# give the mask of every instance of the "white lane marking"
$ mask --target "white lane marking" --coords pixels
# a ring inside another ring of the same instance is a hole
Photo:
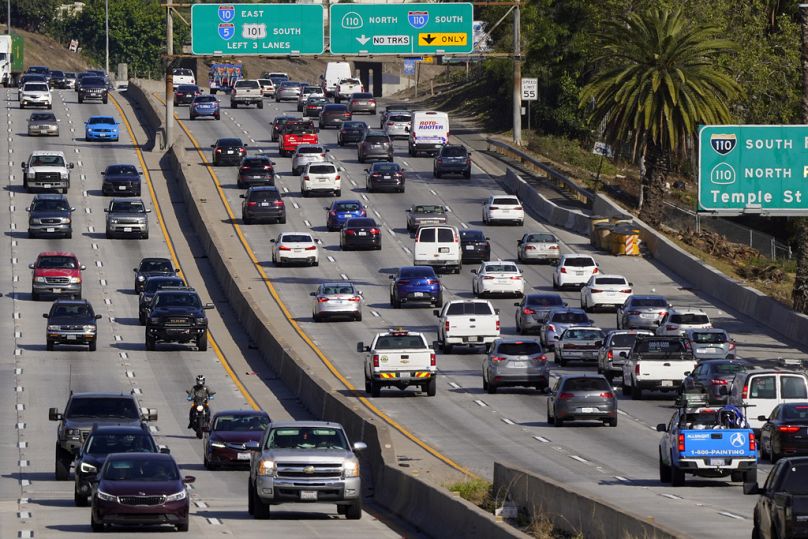
[[[119,356],[122,359],[126,359],[128,358],[128,354],[125,352],[121,352],[120,351]]]
[[[149,425],[149,428],[150,432],[155,433],[159,431],[159,429],[157,426],[153,425]]]
[[[86,176],[85,174],[81,174],[80,177],[81,181],[85,181],[86,180]],[[84,193],[87,193],[87,191],[84,191]],[[79,162],[80,164],[80,161]]]
[[[13,278],[13,282],[17,282],[19,281],[19,277],[18,275],[14,275]]]
[[[461,386],[458,384],[454,382],[449,382],[449,384],[452,388],[457,389],[461,389]]]
[[[617,479],[622,482],[630,482],[630,480],[622,476],[613,476]]]
[[[254,140],[256,139],[251,138],[250,137],[250,142],[253,143],[257,142]]]
[[[25,487],[27,486],[31,486],[32,483],[31,480],[27,479],[22,479],[20,482],[21,486]],[[28,537],[33,537],[33,532],[30,533],[32,534]]]
[[[104,300],[105,304],[110,305],[112,304],[110,303],[112,303],[110,298],[104,298]]]
[[[353,179],[349,179],[349,181],[353,186],[357,186],[357,184]]]
[[[204,509],[208,507],[206,503],[201,501],[194,501],[194,503],[197,508]]]
[[[21,368],[15,368],[15,375],[19,375],[23,374],[23,369]],[[21,337],[21,334],[20,335]]]
[[[388,227],[388,230],[391,235],[395,235],[396,233],[393,228]]]
[[[343,273],[340,274],[340,275],[343,280],[348,280],[348,278],[347,274]]]
[[[103,265],[102,261],[98,260],[96,260],[95,263],[98,268],[103,267]]]
[[[97,243],[92,243],[92,249],[94,250],[98,250],[98,248],[99,248]]]
[[[409,254],[413,253],[412,252],[408,247],[404,246],[402,246],[403,250]]]
[[[22,349],[17,348],[16,350],[15,348],[14,355],[17,356],[21,356],[22,354]]]
[[[26,424],[23,422],[19,422],[16,424],[16,428],[19,430],[23,430],[26,428]]]
[[[624,416],[628,416],[630,415],[623,411],[618,409],[617,412],[619,414]]]
[[[122,341],[122,336],[118,335],[114,335],[114,340],[117,341]]]
[[[87,214],[91,214],[92,213],[92,209],[90,207],[86,207],[85,209],[85,213]]]
[[[284,186],[283,185],[283,189],[282,187],[284,193],[288,193],[289,191],[288,187]]]
[[[211,517],[207,518],[208,523],[212,525],[222,525],[222,521],[219,519],[215,517]]]
[[[335,261],[334,257],[329,255],[328,254],[327,258],[330,262],[334,263]]]
[[[375,317],[380,317],[380,313],[379,313],[376,311],[371,311],[371,314]]]
[[[16,319],[20,319],[21,317],[21,313],[19,312],[14,312],[13,314],[13,318]]]
[[[89,226],[88,227],[88,232],[93,233],[95,232],[95,230],[93,226],[91,225]]]
[[[406,161],[402,160],[402,164],[407,167],[409,167],[409,165]]]
[[[132,390],[135,394],[140,395],[142,394],[142,390],[141,389],[136,387],[137,388],[133,388]]]
[[[481,407],[488,407],[488,406],[484,401],[477,399],[479,400],[474,400],[475,404],[476,404]]]
[[[17,264],[18,260],[18,258],[14,257],[11,260],[12,264]]]
[[[21,505],[25,505],[29,503],[29,498],[25,497],[22,497],[18,499],[18,504]]]
[[[509,425],[514,425],[515,423],[511,420],[508,418],[503,418],[505,417],[501,418],[500,418],[503,422]]]
[[[437,196],[437,194],[435,190],[431,189],[430,188],[430,193],[436,196]]]
[[[18,463],[19,467],[28,467],[30,463],[28,460],[20,459],[22,460],[18,460]]]
[[[11,212],[14,212],[15,210],[15,205],[10,205],[9,208]]]
[[[16,410],[19,411],[24,411],[25,407],[26,406],[22,403],[17,403],[16,406]]]
[[[742,516],[734,514],[729,512],[723,511],[717,513],[720,515],[725,516],[733,519],[740,520],[746,520],[746,518]]]
[[[588,463],[589,461],[579,456],[575,455],[569,455],[569,458],[584,463]]]
[[[468,227],[468,226],[465,222],[461,222],[461,227],[465,229],[469,228]]]
[[[361,197],[362,199],[366,201],[368,201],[368,197],[363,193],[362,192]]]
[[[293,202],[293,206],[295,209],[299,209],[300,206],[297,204],[299,203]]]
[[[74,150],[76,154],[80,153],[80,150],[77,148],[74,149]]]
[[[16,226],[14,222],[11,222],[10,224],[10,228],[11,230],[15,230],[16,228]]]
[[[304,220],[304,223],[306,227],[311,228],[311,224],[310,221],[306,220]]]
[[[542,436],[533,436],[534,439],[542,443],[550,443],[550,440]]]
[[[125,371],[125,373],[128,378],[133,378],[135,377],[135,373],[132,371],[129,370]]]
[[[32,530],[19,530],[18,533],[18,538],[21,539],[33,539],[34,535],[34,531]],[[30,485],[30,482],[27,484]],[[26,481],[28,480],[24,480],[22,481]]]
[[[32,515],[32,513],[28,511],[21,511],[17,513],[18,518],[25,520],[30,519]]]
[[[78,167],[82,168],[83,166],[83,164],[81,160],[79,160],[77,161]]]
[[[678,500],[684,499],[681,497],[673,494],[667,493],[661,493],[661,496],[671,499]]]
[[[375,215],[380,218],[381,218],[381,214],[375,209],[372,210]]]
[[[12,240],[12,244],[11,242],[12,247],[16,247],[17,245],[17,240]]]

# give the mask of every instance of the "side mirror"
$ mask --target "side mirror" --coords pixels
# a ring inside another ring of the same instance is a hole
[[[743,493],[746,495],[750,495],[761,494],[762,492],[756,481],[753,483],[743,483]]]
[[[86,270],[86,265],[81,265],[80,268],[80,270]]]
[[[158,446],[159,453],[164,454],[170,454],[170,450],[167,446],[161,445]]]
[[[517,301],[515,304],[514,302],[514,306],[515,306],[519,307],[520,305],[519,301],[518,303]]]
[[[759,422],[760,421],[764,422],[768,421],[768,420],[767,416],[763,415],[759,415],[757,418]]]
[[[629,284],[628,282],[629,286],[633,287],[634,286],[633,282],[629,282]]]
[[[363,442],[355,442],[353,445],[353,450],[356,451],[361,451],[367,449],[367,445]]]
[[[147,409],[147,413],[143,414],[143,420],[148,421],[157,421],[158,417],[158,414],[157,409],[152,408],[148,408],[150,409]]]
[[[499,315],[500,313],[500,311],[498,308],[494,309],[495,313],[495,314]]]
[[[42,316],[44,318],[48,318],[49,316],[49,314],[47,313],[43,313]]]
[[[136,273],[138,272],[138,269],[137,268],[133,268],[133,269],[132,271]]]
[[[356,346],[356,349],[358,353],[364,353],[365,350],[365,346],[363,342],[361,341],[359,341]]]
[[[271,244],[272,243],[276,243],[276,239],[270,239]]]
[[[596,341],[595,344],[596,347],[602,347],[603,343],[603,341]]]
[[[475,274],[477,274],[477,270],[476,269],[472,269],[471,271],[470,269],[470,273]]]
[[[211,148],[215,148],[216,146],[215,144],[211,144],[210,146]]]
[[[192,476],[188,475],[190,476],[186,476],[183,478],[183,482],[187,484],[194,483],[196,479],[195,476]]]
[[[684,376],[689,376],[691,373],[691,371],[685,371],[684,374]]]
[[[438,309],[434,309],[433,311],[433,315],[437,317],[441,316],[440,315],[440,311]]]
[[[559,335],[555,334],[553,338],[555,340],[560,340],[561,337]]]
[[[50,421],[58,421],[62,419],[63,418],[63,414],[59,413],[57,408],[49,408],[49,414],[48,416]]]
[[[410,128],[409,126],[405,126],[405,132],[409,133],[410,132]]]
[[[104,176],[105,175],[105,171],[102,171],[101,170],[100,175]]]
[[[250,451],[259,451],[260,449],[260,443],[254,440],[249,441],[245,443],[245,448]]]
[[[309,295],[313,297],[316,297],[317,293],[316,295],[316,292],[310,292],[310,294]]]
[[[244,147],[248,147],[249,145],[245,143],[243,145]]]
[[[69,163],[68,166],[69,169],[73,169],[74,167],[74,163]]]
[[[663,423],[659,423],[661,424],[657,424],[656,429],[657,432],[667,432],[667,425]]]
[[[523,242],[523,240],[522,239],[518,239],[517,241],[517,245],[521,245]]]
[[[204,305],[204,309],[206,310],[210,310],[214,309],[214,304],[212,303],[208,303]]]
[[[567,307],[568,305],[567,301],[566,303],[565,301],[563,304],[564,307]]]
[[[239,197],[243,199],[246,198],[245,194],[240,194]]]
[[[150,213],[153,211],[150,209],[146,209],[146,213]]]
[[[102,315],[100,314],[96,314],[95,317],[96,321],[97,320],[102,318]]]
[[[75,207],[71,207],[70,210],[70,212],[75,212],[76,210],[76,208]]]
[[[34,265],[35,264],[31,263],[28,265],[29,269],[34,269]]]
[[[27,166],[25,162],[22,162],[21,165],[21,167],[23,170],[26,169]]]
[[[104,208],[103,212],[104,211],[106,213],[110,212],[109,211],[109,210],[108,208]]]
[[[395,279],[395,275],[390,274],[389,276],[388,274],[388,277],[390,280],[394,280]]]

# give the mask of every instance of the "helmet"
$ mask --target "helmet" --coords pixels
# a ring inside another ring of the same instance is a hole
[[[200,374],[196,378],[196,385],[201,386],[205,385],[206,381],[206,380],[205,376]]]

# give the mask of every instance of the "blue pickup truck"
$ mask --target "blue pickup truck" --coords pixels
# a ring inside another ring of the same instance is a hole
[[[668,424],[657,424],[657,431],[664,433],[659,444],[659,469],[660,481],[676,487],[684,485],[686,474],[704,477],[730,477],[733,482],[753,483],[757,481],[757,439],[739,409],[733,406],[717,407],[708,407],[704,396],[685,394]]]

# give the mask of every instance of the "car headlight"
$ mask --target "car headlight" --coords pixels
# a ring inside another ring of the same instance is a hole
[[[204,325],[207,323],[207,319],[203,317],[204,318],[195,318],[195,324],[198,325]]]
[[[47,327],[47,331],[51,332],[60,330],[60,326],[58,325],[48,325]]]
[[[137,278],[138,281],[141,282],[145,281],[145,276],[142,275],[138,275]]]
[[[97,473],[97,468],[94,466],[90,464],[82,462],[80,465],[80,472],[85,473],[91,473],[93,474]]]
[[[359,477],[360,473],[360,469],[358,460],[349,460],[343,463],[343,476],[346,478]]]
[[[72,220],[71,218],[65,218],[64,221],[64,223],[69,224],[71,224]]]
[[[34,282],[40,283],[44,283],[46,282],[46,278],[41,276],[39,276],[34,278]]]
[[[95,333],[96,331],[96,326],[94,325],[84,325],[83,327],[83,331],[86,333]]]
[[[76,284],[81,283],[81,278],[79,277],[70,277],[69,282],[72,284]]]
[[[276,471],[277,467],[275,462],[271,460],[263,460],[259,463],[258,472],[258,476],[275,476]]]
[[[78,429],[74,429],[70,428],[72,429],[66,429],[65,433],[66,437],[72,440],[80,440],[81,436],[80,430]]]
[[[69,177],[69,173],[65,172],[62,172],[61,174],[61,178],[64,179],[68,179]]]
[[[171,502],[178,501],[186,499],[187,495],[187,492],[184,488],[182,491],[166,496],[165,501],[167,502]]]
[[[116,218],[110,218],[110,223],[112,224],[116,224],[118,223],[118,219]]]
[[[97,490],[96,493],[97,498],[104,501],[117,502],[117,496],[112,495],[104,492],[100,490]]]
[[[218,448],[225,448],[226,446],[223,442],[217,441],[213,441],[209,444],[213,447]]]

